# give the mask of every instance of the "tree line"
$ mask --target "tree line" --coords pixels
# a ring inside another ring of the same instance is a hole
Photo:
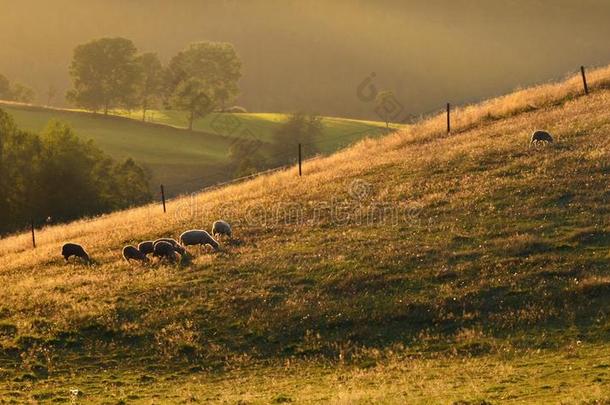
[[[11,83],[4,75],[0,74],[0,99],[10,101],[14,101],[28,103],[33,102],[35,95],[34,91],[30,88],[20,83]]]
[[[192,129],[194,120],[216,110],[223,110],[234,100],[238,93],[237,83],[241,76],[241,62],[233,46],[229,43],[203,42],[192,44],[177,54],[164,66],[155,52],[140,53],[130,39],[118,38],[102,38],[80,45],[75,48],[69,71],[74,86],[67,94],[67,100],[78,106],[94,112],[102,111],[105,115],[114,108],[141,109],[143,121],[148,110],[161,105],[165,108],[187,112],[189,129]]]
[[[10,115],[0,109],[0,234],[21,229],[32,220],[39,224],[43,221],[63,222],[84,216],[89,216],[146,203],[152,199],[149,189],[149,174],[131,159],[116,162],[105,154],[91,141],[81,141],[67,124],[52,120],[39,135],[19,129]]]

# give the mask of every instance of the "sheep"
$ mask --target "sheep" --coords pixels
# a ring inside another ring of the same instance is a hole
[[[161,259],[165,258],[172,262],[176,262],[176,251],[174,247],[170,242],[164,241],[157,241],[154,245],[153,257],[157,257]]]
[[[153,242],[153,251],[154,249],[154,245],[158,243],[159,242],[166,242],[172,245],[175,251],[179,253],[182,257],[186,252],[185,248],[178,243],[175,239],[169,238],[159,238]]]
[[[61,253],[67,263],[69,258],[69,257],[73,256],[78,257],[88,263],[92,261],[85,250],[81,245],[74,243],[65,243],[62,247]]]
[[[122,255],[124,259],[128,262],[130,262],[130,260],[135,260],[143,262],[149,262],[149,261],[148,257],[137,248],[131,245],[128,245],[123,248]]]
[[[149,240],[150,241],[144,241],[138,244],[138,249],[142,254],[147,255],[154,252],[154,242]]]
[[[232,229],[230,225],[226,221],[222,220],[218,220],[213,223],[212,230],[212,234],[215,238],[218,235],[226,235],[230,238],[232,235]]]
[[[538,130],[533,133],[531,137],[530,146],[532,145],[536,145],[540,142],[551,143],[553,143],[553,138],[549,133],[545,131]]]
[[[203,230],[188,230],[181,234],[180,240],[184,246],[197,245],[209,245],[213,247],[215,251],[219,250],[219,244],[207,231]]]

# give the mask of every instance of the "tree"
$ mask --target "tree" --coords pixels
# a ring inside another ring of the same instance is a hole
[[[109,109],[118,107],[133,108],[136,104],[136,89],[141,72],[136,59],[136,48],[130,40],[123,38],[102,38],[76,47],[69,71],[73,81],[74,88],[67,93],[67,99],[78,106],[94,111],[103,110],[106,115]]]
[[[50,84],[47,89],[47,106],[50,106],[53,100],[54,100],[58,93],[58,90],[56,86],[52,84]]]
[[[35,94],[33,90],[19,83],[11,84],[9,80],[4,76],[0,74],[0,99],[29,103],[33,101],[35,97]]]
[[[246,176],[258,172],[265,163],[265,159],[260,150],[263,146],[263,142],[258,139],[237,138],[229,147],[229,158],[235,168],[234,175],[236,177]]]
[[[30,103],[34,100],[35,96],[35,92],[31,89],[19,83],[15,83],[11,89],[11,95],[10,99],[16,101],[26,103]]]
[[[145,121],[146,117],[146,113],[149,108],[156,105],[161,98],[163,89],[164,69],[156,53],[145,53],[138,56],[137,59],[141,72],[141,76],[138,88],[138,101],[142,110],[142,121]]]
[[[381,90],[377,95],[375,100],[376,106],[375,110],[379,116],[383,119],[386,124],[386,129],[390,128],[389,127],[389,122],[396,113],[395,109],[400,107],[396,104],[395,99],[394,93],[389,90]]]
[[[10,86],[10,82],[9,81],[6,77],[1,74],[0,75],[0,99],[9,99],[11,94]]]
[[[224,107],[229,102],[238,94],[237,83],[241,76],[241,62],[232,44],[225,43],[203,42],[193,44],[173,57],[168,66],[166,79],[168,94],[167,99],[170,107],[188,112],[188,127],[192,130],[194,120],[204,116],[220,106]]]
[[[297,113],[290,116],[288,120],[284,123],[274,132],[273,139],[273,152],[276,157],[276,163],[284,163],[289,156],[296,156],[297,150],[298,143],[305,145],[308,154],[314,154],[318,151],[314,141],[323,133],[323,126],[321,117],[316,115],[306,115],[302,113]]]

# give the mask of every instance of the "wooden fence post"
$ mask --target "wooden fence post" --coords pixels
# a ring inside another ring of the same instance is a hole
[[[584,66],[581,66],[581,72],[583,83],[585,94],[587,95],[589,94],[589,90],[587,80],[585,68]]]
[[[299,176],[302,176],[302,146],[300,142],[298,145],[298,162],[299,172]]]
[[[447,125],[447,134],[450,134],[451,130],[451,104],[449,103],[448,102],[446,107]]]
[[[161,196],[163,208],[163,212],[166,213],[166,204],[165,199],[164,186],[160,184]]]
[[[32,244],[33,248],[36,248],[35,231],[35,227],[34,220],[32,217],[31,222],[31,230]]]

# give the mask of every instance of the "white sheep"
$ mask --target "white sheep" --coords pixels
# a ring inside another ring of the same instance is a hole
[[[207,231],[203,230],[190,230],[186,231],[180,235],[180,240],[184,246],[199,245],[208,245],[212,246],[215,250],[219,250],[219,244]]]

